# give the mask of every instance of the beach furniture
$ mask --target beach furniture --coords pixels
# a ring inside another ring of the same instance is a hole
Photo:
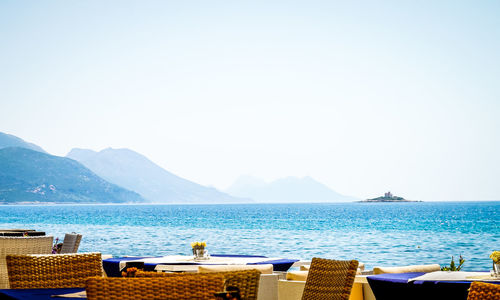
[[[82,236],[81,234],[71,233],[66,233],[63,242],[60,253],[62,254],[69,253],[77,253]]]
[[[458,272],[438,271],[432,272],[387,273],[376,275],[368,276],[367,279],[374,294],[377,299],[394,300],[398,300],[402,299],[409,300],[419,300],[423,299],[427,300],[440,299],[460,299],[465,300],[468,296],[468,291],[473,281],[484,281],[498,285],[500,281],[492,278],[490,272],[472,272],[462,271]]]
[[[258,270],[262,274],[273,274],[273,264],[257,264],[255,265],[197,265],[197,272],[201,273],[222,272],[233,271],[254,270]]]
[[[310,261],[309,264],[300,264],[299,267],[299,271],[290,271],[286,273],[286,279],[289,280],[305,281],[307,277],[309,269],[310,269]],[[356,274],[358,275],[366,273],[365,271],[365,267],[364,263],[359,262]],[[372,274],[371,270],[369,273]]]
[[[304,291],[302,295],[302,300],[312,300],[321,299],[325,300],[330,299],[348,300],[349,298],[356,274],[358,266],[358,261],[354,260],[343,261],[318,258],[312,258],[310,269],[305,284]]]
[[[121,272],[128,263],[137,262],[144,262],[144,270],[149,271],[154,271],[193,272],[197,272],[200,265],[250,265],[273,264],[273,270],[283,272],[288,270],[299,259],[292,259],[276,258],[261,256],[239,255],[211,255],[210,259],[199,261],[195,260],[193,256],[179,255],[168,255],[170,256],[152,257],[124,257],[112,258],[103,260],[103,266],[108,277],[117,277],[121,276]]]
[[[143,277],[127,278],[105,277],[92,277],[87,280],[86,291],[88,300],[135,300],[139,299],[164,300],[189,300],[193,299],[206,300],[214,300],[214,294],[224,290],[224,280],[223,276],[217,273],[203,274],[199,272],[194,274],[183,274],[174,276],[158,277]]]
[[[500,299],[500,285],[481,282],[472,282],[468,293],[468,297],[467,300],[491,300]]]
[[[42,237],[0,237],[0,288],[3,289],[9,288],[8,271],[7,272],[6,256],[10,254],[50,254],[52,250],[53,236],[44,236]]]
[[[311,261],[301,261],[293,267],[300,267],[300,271],[290,271],[286,273],[285,278],[278,280],[278,300],[298,300],[303,299],[304,295],[305,287],[306,286],[312,263]],[[372,294],[365,276],[360,274],[364,269],[364,265],[358,262],[358,267],[355,272],[354,282],[350,288],[350,294],[344,295],[339,299],[362,300],[374,300],[375,298]],[[325,287],[327,291],[331,287]],[[327,272],[323,274],[330,276]],[[325,298],[329,300],[333,298]]]
[[[229,284],[226,284],[226,286],[234,285],[245,291],[241,294],[248,296],[244,299],[274,300],[277,299],[278,294],[277,286],[279,277],[278,273],[273,272],[273,264],[260,264],[258,265],[202,265],[198,266],[198,272],[202,273],[213,272],[224,272],[221,274],[230,274],[230,271],[236,271],[255,270],[261,273],[249,282],[248,279],[242,279],[236,280],[236,278],[229,280]],[[258,288],[255,293],[249,290],[254,288]],[[250,286],[244,286],[245,281]],[[252,296],[256,294],[256,298]],[[225,276],[226,280],[229,279]],[[230,282],[235,281],[237,282]]]
[[[359,274],[365,270],[365,264],[361,262],[358,262],[358,266],[357,273]],[[303,271],[308,271],[310,268],[310,263],[308,264],[303,264],[299,265],[300,270]]]
[[[258,300],[275,300],[278,296],[278,281],[283,272],[289,269],[299,259],[289,259],[260,256],[240,255],[211,255],[209,260],[195,260],[193,256],[177,255],[159,257],[124,257],[107,259],[103,260],[103,265],[108,277],[114,277],[121,276],[121,272],[126,266],[131,264],[142,263],[145,271],[185,272],[197,272],[207,270],[222,271],[250,269],[259,269],[261,272],[258,293]]]
[[[0,236],[12,237],[35,236],[45,236],[45,232],[41,231],[38,231],[30,229],[0,229]]]
[[[35,255],[31,254],[25,255],[7,255],[6,259],[9,278],[10,288],[15,289],[57,288],[70,288],[85,287],[85,280],[90,277],[103,275],[101,253],[81,253],[79,254],[63,254]]]
[[[239,289],[242,299],[252,300],[256,300],[258,298],[261,280],[262,280],[262,271],[258,269],[247,269],[245,268],[241,269],[235,268],[231,271],[219,271],[215,269],[209,269],[200,267],[199,272],[202,273],[212,273],[219,274],[223,275],[225,281],[224,284],[226,288],[231,287],[236,287]],[[249,267],[244,265],[243,267]],[[272,271],[272,264],[271,269]]]
[[[261,271],[254,269],[249,269],[226,271],[218,271],[214,268],[209,270],[205,269],[200,273],[175,273],[153,272],[144,271],[138,270],[136,274],[137,277],[164,277],[187,276],[191,274],[214,274],[222,276],[224,280],[224,286],[227,287],[233,286],[238,288],[243,299],[250,300],[262,299],[258,297],[259,293],[259,283],[261,279]]]
[[[278,300],[301,300],[305,285],[305,281],[304,277],[302,278],[296,278],[283,280],[283,279],[278,280]],[[356,275],[351,291],[349,298],[349,300],[375,300],[375,297],[369,285],[367,280],[366,275]],[[286,278],[289,278],[288,273],[287,274]]]
[[[273,272],[273,264],[266,264],[262,265],[202,265],[198,266],[198,273],[222,272],[222,274],[228,274],[225,277],[227,281],[225,286],[236,286],[245,292],[241,294],[246,296],[245,299],[274,300],[278,298],[278,284],[279,274],[274,272]],[[227,278],[232,271],[235,272],[247,271],[245,270],[259,271],[260,273],[250,280],[242,278],[235,280],[238,278]],[[253,287],[258,288],[254,292],[252,291]],[[245,286],[246,283],[250,286]]]

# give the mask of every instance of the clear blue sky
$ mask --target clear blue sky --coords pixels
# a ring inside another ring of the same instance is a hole
[[[364,198],[377,196],[388,190],[410,199],[429,200],[500,200],[500,1],[24,1],[0,0],[0,131],[12,134],[39,145],[52,154],[64,156],[73,147],[101,150],[108,147],[129,148],[143,154],[171,172],[199,183],[225,189],[240,175],[249,174],[268,180],[286,176],[310,176],[343,194]]]

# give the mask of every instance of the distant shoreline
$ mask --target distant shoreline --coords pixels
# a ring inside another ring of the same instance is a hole
[[[126,203],[71,203],[65,202],[61,203],[53,202],[33,202],[11,203],[0,202],[0,207],[19,206],[98,206],[146,206],[150,205],[171,206],[206,206],[235,205],[253,205],[251,206],[268,205],[272,206],[275,205],[344,205],[360,203],[362,204],[367,203],[423,203],[427,204],[444,203],[466,204],[477,203],[500,203],[500,200],[458,200],[448,201],[438,200],[420,201],[416,200],[394,201],[376,201],[358,200],[360,201],[342,202],[272,202],[234,203],[136,203],[132,202]]]

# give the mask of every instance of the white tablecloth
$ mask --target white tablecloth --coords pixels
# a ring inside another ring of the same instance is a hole
[[[412,278],[408,280],[408,282],[417,281],[495,281],[500,280],[500,278],[495,278],[491,276],[489,272],[479,272],[447,271],[436,271],[434,272],[430,272],[418,277]]]
[[[142,262],[150,264],[176,264],[180,265],[187,264],[193,264],[197,265],[201,264],[214,265],[243,265],[255,263],[262,263],[268,261],[281,259],[282,258],[254,257],[211,257],[207,260],[195,260],[193,256],[172,255],[174,256],[167,256],[152,258],[147,258],[134,260],[120,261],[119,266],[121,271],[125,267],[127,262]]]

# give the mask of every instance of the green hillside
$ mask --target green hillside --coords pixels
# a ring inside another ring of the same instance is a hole
[[[104,180],[76,161],[68,158],[59,157],[23,148],[12,147],[0,149],[0,203],[39,202],[70,203],[114,203],[143,202],[144,200],[139,194],[125,189]]]

